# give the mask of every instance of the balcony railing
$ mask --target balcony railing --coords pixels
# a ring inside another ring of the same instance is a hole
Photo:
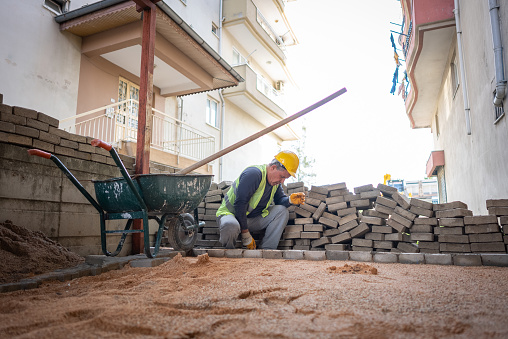
[[[273,29],[269,24],[268,22],[263,16],[259,10],[258,8],[257,11],[257,15],[256,19],[257,21],[270,37],[281,49],[284,53],[286,52],[286,48],[285,44],[283,40]]]
[[[283,96],[281,92],[277,90],[264,78],[260,75],[256,73],[257,80],[256,85],[257,90],[264,94],[265,96],[275,103],[280,107],[283,107],[283,102],[282,100]]]
[[[137,141],[137,120],[139,101],[130,99],[89,111],[60,121],[61,128],[72,133],[100,139],[120,148],[122,141]],[[215,137],[197,129],[156,109],[152,109],[152,124],[151,147],[198,161],[204,159],[215,152]]]

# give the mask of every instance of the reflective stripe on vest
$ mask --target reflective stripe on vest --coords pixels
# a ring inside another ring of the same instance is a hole
[[[222,215],[235,214],[234,204],[238,191],[239,178],[237,178],[225,196],[221,205],[219,209],[216,214],[217,218]],[[257,206],[262,197],[266,187],[266,165],[258,165],[250,167],[255,167],[259,169],[262,174],[262,178],[260,184],[251,198],[248,204],[247,215],[253,211]],[[267,209],[273,201],[273,198],[278,187],[278,185],[272,187],[271,195],[266,206],[262,212],[262,217],[266,217],[269,213]]]

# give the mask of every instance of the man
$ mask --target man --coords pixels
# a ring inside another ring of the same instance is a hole
[[[268,165],[257,165],[246,168],[235,181],[224,198],[220,207],[216,214],[220,232],[220,243],[227,248],[235,248],[235,242],[241,232],[242,244],[248,249],[256,249],[256,244],[250,233],[265,230],[265,234],[259,248],[268,249],[276,249],[283,231],[287,223],[289,216],[287,209],[291,204],[302,204],[305,200],[305,193],[294,193],[289,197],[284,194],[281,184],[290,176],[294,177],[299,165],[299,160],[296,154],[290,151],[280,151]]]

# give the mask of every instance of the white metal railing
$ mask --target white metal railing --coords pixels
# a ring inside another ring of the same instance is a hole
[[[285,44],[283,40],[273,29],[268,22],[264,17],[257,7],[257,15],[256,19],[257,21],[270,37],[281,49],[284,53],[286,52],[286,48]]]
[[[281,92],[275,89],[267,80],[257,73],[256,74],[257,80],[256,82],[256,86],[257,90],[264,94],[265,96],[275,103],[280,107],[283,107],[283,99],[282,101],[283,96]]]
[[[139,102],[133,99],[129,99],[92,110],[60,121],[60,128],[69,132],[100,139],[117,147],[121,147],[121,141],[137,141],[137,119]],[[199,161],[214,153],[215,149],[215,137],[191,126],[156,109],[152,109],[152,124],[151,147]]]

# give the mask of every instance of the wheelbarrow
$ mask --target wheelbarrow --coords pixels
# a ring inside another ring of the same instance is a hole
[[[147,174],[130,176],[127,171],[116,151],[112,146],[98,139],[94,139],[91,144],[108,150],[121,172],[122,177],[105,180],[93,180],[97,201],[92,197],[57,157],[49,153],[35,149],[28,150],[29,154],[52,160],[64,173],[99,213],[100,217],[101,243],[103,255],[116,256],[121,250],[128,234],[137,233],[143,233],[145,254],[150,258],[155,257],[159,250],[164,227],[168,223],[168,239],[170,246],[177,250],[191,250],[197,238],[197,229],[205,223],[198,221],[197,206],[203,199],[210,187],[213,175],[194,174],[190,175],[174,174]],[[149,219],[157,220],[158,228],[153,253],[150,248]],[[126,225],[123,230],[106,230],[106,220],[127,219]],[[107,249],[107,235],[120,233],[121,237],[115,251],[110,253]],[[131,229],[134,219],[141,219],[143,223],[143,229]],[[189,212],[194,211],[194,218]]]

